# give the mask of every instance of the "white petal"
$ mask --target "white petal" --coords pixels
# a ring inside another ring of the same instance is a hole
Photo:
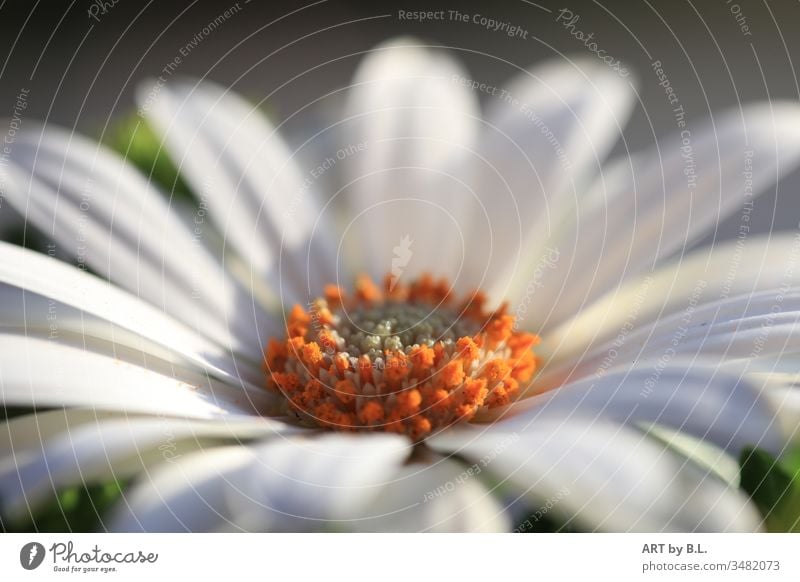
[[[627,423],[654,423],[670,427],[711,442],[735,455],[747,446],[758,446],[774,452],[781,452],[785,444],[774,411],[761,396],[761,387],[736,374],[719,372],[713,367],[704,367],[698,362],[676,360],[665,367],[645,366],[641,361],[636,367],[585,379],[511,405],[503,414],[509,416],[495,425],[506,430],[528,430],[535,427],[541,418],[578,416],[583,418],[604,417]]]
[[[3,428],[0,432],[0,454],[4,459],[13,455],[13,450],[25,450],[36,446],[69,428],[73,428],[115,417],[121,414],[108,411],[79,408],[42,411],[16,417],[4,422]]]
[[[644,327],[661,318],[683,313],[698,306],[736,296],[796,285],[800,279],[800,238],[797,234],[776,233],[771,235],[734,241],[695,251],[668,264],[649,275],[630,280],[586,309],[577,313],[574,318],[544,335],[544,340],[538,351],[546,354],[549,369],[554,369],[559,362],[573,361],[592,347],[608,343],[628,343],[626,337],[637,328]]]
[[[654,326],[646,344],[638,350],[643,362],[652,361],[655,355],[665,350],[673,341],[667,337],[680,329],[681,341],[675,352],[683,356],[700,356],[715,363],[740,359],[750,359],[785,351],[794,352],[800,349],[800,291],[785,292],[780,289],[732,298],[709,304],[697,310],[690,324],[683,328],[677,328],[677,315]]]
[[[110,532],[131,532],[138,531],[155,532],[178,531],[209,532],[223,530],[234,525],[228,503],[230,485],[228,481],[240,478],[255,460],[252,450],[245,446],[229,446],[204,449],[193,454],[184,456],[175,463],[163,465],[146,476],[144,480],[130,489],[104,525]]]
[[[798,352],[788,353],[783,352],[745,361],[731,361],[720,365],[720,370],[729,370],[735,373],[742,373],[746,371],[748,378],[754,383],[760,383],[763,387],[763,398],[774,411],[776,420],[787,442],[800,443],[800,375],[797,371],[800,367],[798,363],[800,359]],[[791,366],[788,371],[783,371],[787,366]]]
[[[98,278],[50,257],[13,245],[0,242],[0,318],[3,328],[17,330],[25,334],[43,335],[52,339],[64,339],[64,334],[71,334],[81,341],[93,338],[129,348],[183,365],[191,363],[202,370],[235,383],[242,374],[251,382],[258,382],[262,376],[259,369],[245,360],[237,360],[220,347],[138,298]]]
[[[504,433],[500,430],[457,430],[429,440],[429,444],[438,451],[456,453],[478,462],[529,503],[534,512],[544,508],[575,521],[583,529],[605,531],[757,531],[762,519],[744,494],[666,450],[635,430],[590,418],[576,417],[572,419],[541,419],[532,431],[521,433]]]
[[[710,121],[684,132],[671,135],[643,154],[618,160],[604,172],[604,179],[596,182],[596,191],[589,194],[570,228],[548,243],[560,249],[561,257],[555,268],[544,270],[535,294],[536,304],[555,307],[552,313],[543,308],[533,314],[529,324],[535,327],[552,327],[568,318],[604,293],[617,287],[624,279],[651,270],[657,261],[685,248],[737,209],[774,185],[780,178],[793,170],[800,159],[800,105],[780,103],[750,105],[723,115],[714,124]]]
[[[275,293],[286,303],[308,301],[307,288],[315,291],[335,278],[333,247],[326,232],[317,223],[321,214],[312,192],[306,185],[294,155],[282,140],[276,128],[253,106],[229,90],[204,80],[195,84],[179,82],[160,87],[154,99],[152,84],[142,86],[138,94],[139,103],[148,120],[163,137],[165,146],[189,183],[208,205],[210,218],[216,225],[226,241],[248,264],[248,278],[269,280]],[[277,271],[279,258],[283,266],[280,278]]]
[[[680,455],[689,459],[703,468],[713,472],[725,482],[734,487],[740,487],[740,466],[737,458],[727,454],[718,447],[705,440],[696,438],[678,430],[670,429],[661,425],[650,424],[642,427],[648,434],[665,443]]]
[[[390,435],[367,435],[353,436],[328,434],[306,439],[290,438],[242,449],[231,448],[200,452],[187,456],[151,475],[149,480],[140,484],[127,499],[127,507],[121,508],[112,523],[112,529],[118,531],[206,531],[210,530],[287,531],[319,530],[337,526],[360,514],[363,508],[378,496],[410,451],[410,444],[406,439]]]
[[[508,532],[511,526],[510,517],[496,498],[495,492],[488,490],[480,480],[480,467],[462,465],[450,459],[436,458],[431,464],[413,463],[402,467],[373,503],[364,510],[363,516],[349,524],[349,530],[368,532]]]
[[[38,432],[52,420],[58,425],[63,424],[58,416],[65,416],[66,411],[52,411],[45,416],[33,415],[16,419],[1,429],[9,435],[11,453],[3,455],[0,465],[0,493],[6,510],[20,512],[49,498],[62,488],[87,483],[127,478],[147,471],[149,467],[163,462],[172,463],[184,455],[223,441],[236,441],[300,431],[276,420],[249,418],[228,418],[211,421],[202,421],[165,417],[118,417],[78,423],[53,436],[40,435],[40,442],[25,447],[26,432]]]
[[[432,50],[414,38],[399,38],[378,45],[362,61],[349,92],[342,130],[350,144],[363,144],[363,149],[341,162],[348,180],[341,195],[348,200],[350,222],[346,226],[343,242],[374,278],[390,272],[399,278],[413,278],[424,270],[453,275],[464,258],[459,232],[466,227],[450,192],[463,187],[464,177],[452,173],[475,139],[479,112],[476,96],[457,81],[465,78],[464,70],[443,51]]]
[[[274,406],[274,397],[266,391],[227,384],[182,370],[176,377],[169,376],[169,369],[151,370],[119,359],[41,338],[4,334],[0,334],[0,400],[7,406],[42,407],[63,407],[80,406],[101,409],[203,418],[217,417],[232,413],[254,414]]]
[[[602,374],[614,367],[626,367],[635,362],[638,367],[662,368],[673,365],[676,360],[702,357],[704,364],[715,369],[723,363],[738,360],[744,361],[786,352],[800,352],[800,291],[776,289],[736,296],[696,306],[694,302],[683,311],[633,330],[621,340],[597,346],[574,362],[565,361],[551,366],[534,384],[542,389],[593,374]]]
[[[114,154],[80,136],[50,127],[44,128],[28,124],[25,131],[17,135],[9,165],[3,167],[7,199],[29,220],[59,243],[68,252],[114,283],[152,303],[186,324],[223,344],[258,359],[261,345],[254,320],[254,310],[261,324],[265,317],[242,290],[236,286],[218,262],[175,215],[160,192]]]
[[[474,164],[479,174],[476,189],[484,207],[474,211],[476,218],[468,228],[467,269],[469,285],[483,287],[499,298],[516,297],[530,279],[541,257],[548,254],[551,242],[564,220],[569,220],[589,183],[600,171],[601,165],[620,136],[635,101],[635,82],[631,76],[624,77],[595,60],[585,58],[567,61],[552,60],[521,73],[508,84],[500,87],[487,99],[490,105]]]

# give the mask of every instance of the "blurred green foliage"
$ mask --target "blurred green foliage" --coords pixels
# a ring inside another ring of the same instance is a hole
[[[15,520],[0,515],[0,531],[7,533],[20,532],[38,532],[47,533],[104,531],[103,518],[107,516],[107,512],[120,498],[125,487],[125,483],[114,482],[97,485],[83,485],[65,489],[51,500],[36,509],[35,514],[25,519]]]
[[[131,113],[114,122],[105,135],[104,143],[125,158],[127,162],[133,165],[146,176],[151,177],[152,181],[176,198],[193,201],[194,197],[189,187],[180,175],[176,166],[167,154],[160,139],[140,116],[135,113]]]
[[[754,448],[744,450],[740,458],[742,489],[748,493],[765,518],[765,524],[769,532],[787,532],[800,533],[800,449],[795,449],[779,460],[762,450]]]

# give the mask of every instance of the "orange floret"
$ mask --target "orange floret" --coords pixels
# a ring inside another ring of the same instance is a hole
[[[450,284],[445,278],[436,282],[429,273],[423,273],[418,280],[414,282],[409,286],[408,297],[409,301],[420,303],[427,303],[435,306],[447,302],[450,296]]]
[[[480,350],[474,340],[469,337],[462,337],[457,340],[457,348],[459,357],[467,361],[471,361],[477,359],[480,354]]]
[[[487,381],[484,379],[477,379],[475,380],[471,380],[465,383],[463,389],[464,400],[467,404],[474,405],[478,405],[484,401],[488,393],[487,386]]]
[[[333,359],[334,363],[335,371],[330,372],[335,374],[341,378],[344,374],[344,372],[350,369],[350,362],[348,357],[344,354],[340,352],[335,355]]]
[[[285,393],[291,393],[297,390],[297,389],[301,384],[299,376],[293,373],[286,373],[274,372],[271,376],[272,380],[278,388]]]
[[[453,360],[444,366],[441,371],[441,382],[445,388],[453,388],[459,385],[463,382],[465,376],[462,361],[458,360]]]
[[[354,402],[357,390],[352,381],[345,379],[337,382],[335,388],[336,396],[340,402],[347,405]]]
[[[265,362],[268,372],[275,370],[282,369],[288,356],[288,351],[285,342],[281,342],[273,338],[269,340],[268,347],[265,356]]]
[[[414,377],[427,377],[429,374],[429,370],[433,367],[435,360],[434,350],[426,345],[420,345],[413,347],[409,355],[414,368]]]
[[[408,435],[414,440],[420,440],[431,432],[432,428],[432,423],[427,417],[417,415],[408,421],[406,431]]]
[[[378,402],[374,400],[370,400],[363,405],[359,411],[358,416],[359,419],[363,425],[370,425],[382,422],[384,418],[384,407]]]
[[[322,351],[317,343],[312,342],[302,346],[302,358],[304,363],[313,373],[317,372],[324,359]]]
[[[525,352],[529,352],[532,348],[539,344],[541,340],[537,335],[523,332],[513,333],[507,342],[508,347],[512,350],[512,357],[517,357]]]
[[[481,376],[487,379],[491,383],[502,381],[509,376],[511,369],[506,360],[496,359],[496,360],[489,361],[481,372]]]
[[[303,348],[305,345],[305,341],[304,337],[299,336],[297,337],[292,337],[286,341],[286,345],[288,357],[292,357],[301,361],[302,357]]]
[[[402,418],[407,418],[417,413],[422,402],[422,395],[418,389],[412,389],[399,393],[397,396],[397,400],[396,409]]]
[[[371,360],[368,356],[361,356],[358,360],[359,376],[361,383],[373,383],[373,377],[372,373],[373,369],[373,364]]]
[[[332,309],[336,309],[342,305],[346,297],[346,296],[342,288],[336,285],[329,284],[324,287],[324,296],[329,308]]]
[[[382,298],[382,295],[380,290],[374,282],[367,275],[362,275],[357,278],[356,285],[356,295],[359,300],[365,303],[370,304],[379,302]]]
[[[491,320],[487,326],[486,333],[490,342],[490,347],[495,347],[509,339],[512,333],[515,319],[512,315],[501,315]]]
[[[448,391],[441,388],[432,388],[427,392],[425,400],[425,406],[435,411],[441,412],[447,409],[449,402],[450,394]]]
[[[460,310],[464,316],[469,317],[482,318],[485,316],[484,311],[484,306],[487,301],[487,298],[485,294],[479,291],[475,291],[472,295],[467,298],[461,305]]]
[[[308,332],[311,321],[311,316],[297,303],[292,309],[289,315],[287,327],[288,335],[290,338],[303,336]]]
[[[535,354],[529,350],[520,354],[517,358],[513,360],[513,369],[512,374],[513,378],[520,382],[526,382],[530,380],[534,373],[537,367],[537,358]]]
[[[390,384],[397,385],[405,379],[411,371],[409,359],[403,352],[397,352],[388,356],[386,362],[384,372],[384,376]]]

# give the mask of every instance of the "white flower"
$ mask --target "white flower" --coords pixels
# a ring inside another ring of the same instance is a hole
[[[78,483],[133,479],[133,485],[104,525],[112,530],[508,530],[525,515],[558,517],[587,530],[756,530],[762,526],[758,511],[736,487],[734,455],[750,444],[779,454],[796,435],[800,402],[793,386],[800,336],[795,330],[800,304],[795,282],[800,241],[796,235],[747,236],[751,199],[796,166],[800,152],[800,106],[778,103],[750,105],[686,127],[644,152],[606,161],[635,102],[635,87],[594,59],[548,63],[524,72],[502,89],[476,84],[444,54],[402,39],[379,46],[366,57],[346,95],[346,110],[293,151],[257,110],[228,90],[206,83],[175,82],[142,89],[140,106],[201,202],[188,216],[121,159],[75,134],[25,121],[2,173],[6,201],[99,277],[27,249],[0,243],[0,393],[6,406],[43,409],[7,421],[0,430],[0,494],[6,515],[25,515],[58,489]],[[283,397],[266,389],[261,357],[270,337],[286,337],[285,312],[321,294],[327,282],[348,287],[358,272],[408,283],[426,271],[449,278],[458,297],[481,287],[496,304],[505,299],[519,326],[540,335],[541,368],[513,405],[479,411],[475,421],[431,431],[420,446],[399,434],[329,432],[266,414],[286,407]],[[740,239],[686,253],[687,246],[744,205]],[[476,100],[482,90],[489,105],[482,117]],[[317,193],[337,181],[340,187],[324,198]]]

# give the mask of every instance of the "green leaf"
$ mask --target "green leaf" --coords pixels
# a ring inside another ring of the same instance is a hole
[[[127,162],[135,166],[146,176],[150,176],[155,184],[159,185],[174,197],[189,200],[194,200],[192,192],[181,176],[177,168],[171,160],[162,146],[161,141],[144,120],[134,112],[117,121],[105,135],[105,144],[125,158]]]
[[[0,516],[0,532],[12,533],[33,532],[61,533],[66,532],[88,532],[103,531],[103,519],[109,508],[118,501],[124,488],[124,484],[114,481],[109,483],[94,485],[83,485],[64,489],[50,501],[37,508],[34,513],[25,519],[13,520],[7,517]]]
[[[800,533],[800,468],[796,465],[798,456],[791,452],[784,461],[779,461],[766,452],[755,447],[743,451],[740,458],[741,474],[741,486],[750,496],[765,518],[765,524],[769,532],[785,532]]]
[[[781,460],[784,466],[797,478],[798,473],[800,473],[800,447],[796,447],[784,455],[784,456]]]

